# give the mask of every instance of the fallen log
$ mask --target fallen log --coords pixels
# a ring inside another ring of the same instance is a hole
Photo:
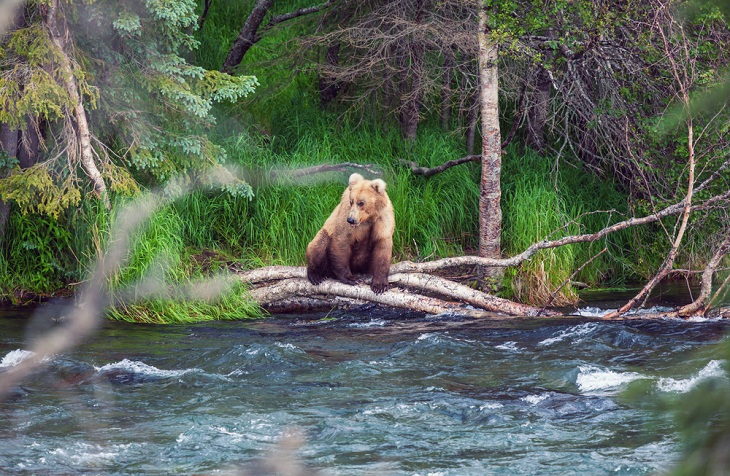
[[[377,295],[370,288],[368,279],[362,279],[358,285],[347,285],[331,278],[318,285],[311,284],[306,277],[306,268],[294,266],[273,266],[244,271],[235,271],[236,277],[251,285],[250,295],[254,301],[267,311],[273,313],[302,313],[336,309],[351,309],[370,304],[436,315],[458,315],[467,317],[495,319],[557,317],[582,317],[571,312],[529,305],[494,296],[451,280],[429,273],[451,267],[478,264],[482,261],[502,261],[470,256],[465,256],[420,263],[406,261],[393,264],[389,276],[390,290]],[[730,318],[730,308],[721,307],[710,310],[703,307],[690,314],[686,306],[673,310],[653,313],[639,312],[618,315],[614,312],[601,316],[589,316],[591,320],[622,320],[706,317],[715,318]]]
[[[418,263],[403,262],[393,265],[389,276],[390,290],[380,294],[374,293],[366,283],[353,286],[329,279],[318,285],[312,285],[306,278],[306,269],[302,267],[272,266],[237,273],[240,278],[255,287],[250,292],[253,299],[266,310],[279,312],[298,312],[314,309],[319,301],[326,307],[344,307],[373,303],[385,306],[433,314],[460,314],[478,317],[520,316],[524,317],[555,316],[561,313],[500,298],[438,276],[417,272],[400,272],[404,269],[419,269]]]

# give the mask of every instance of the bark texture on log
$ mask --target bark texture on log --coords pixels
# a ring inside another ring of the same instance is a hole
[[[264,308],[283,310],[286,302],[295,311],[315,308],[321,302],[326,303],[332,299],[338,300],[330,303],[330,307],[338,307],[342,305],[370,303],[432,314],[454,313],[479,317],[515,316],[530,317],[558,315],[555,312],[499,298],[438,276],[416,272],[412,272],[414,263],[399,263],[392,266],[388,281],[394,287],[389,291],[377,295],[366,284],[351,286],[332,279],[318,285],[312,285],[306,278],[306,269],[302,267],[272,266],[238,273],[241,279],[255,286],[251,291],[252,298]]]
[[[582,317],[571,313],[531,306],[496,297],[441,277],[416,271],[421,264],[426,269],[435,269],[440,265],[448,267],[451,258],[428,263],[401,262],[393,265],[389,276],[390,290],[380,294],[374,294],[367,283],[348,285],[335,280],[329,279],[318,285],[313,285],[306,279],[306,267],[274,266],[236,272],[239,278],[252,286],[251,297],[265,310],[276,313],[309,312],[337,309],[350,309],[373,304],[415,312],[438,315],[444,314],[475,318],[492,319]],[[670,311],[653,313],[609,313],[601,317],[595,316],[588,318],[598,320],[678,318],[688,317],[684,308]],[[730,309],[721,307],[712,311],[712,317],[730,318]]]

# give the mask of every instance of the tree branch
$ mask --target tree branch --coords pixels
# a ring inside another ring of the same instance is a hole
[[[400,159],[400,163],[409,167],[411,171],[414,175],[421,175],[425,177],[429,177],[445,171],[447,169],[464,163],[475,162],[481,160],[481,155],[469,155],[458,159],[450,160],[436,167],[431,168],[419,166],[416,162],[403,159]]]
[[[347,163],[329,164],[324,164],[303,168],[291,170],[273,170],[269,173],[272,180],[283,179],[297,179],[327,172],[350,172],[353,168],[377,177],[381,177],[383,173],[377,165],[369,164],[361,164],[346,162]]]
[[[688,317],[705,311],[707,299],[710,297],[712,285],[712,278],[722,260],[730,251],[730,229],[727,229],[727,235],[712,257],[705,268],[702,277],[700,293],[697,299],[691,303],[681,308],[677,313],[683,317]]]
[[[257,32],[267,12],[274,0],[256,0],[252,11],[246,20],[238,36],[231,47],[221,69],[222,72],[231,74],[236,66],[240,64],[247,51],[258,41]]]
[[[328,7],[334,3],[334,0],[329,0],[317,6],[300,8],[300,9],[287,13],[278,15],[273,17],[269,22],[267,26],[273,26],[279,23],[293,19],[310,14],[318,12]]]
[[[237,38],[228,53],[228,54],[220,71],[231,74],[236,67],[240,64],[248,50],[261,39],[258,31],[266,15],[273,3],[273,0],[256,0],[252,11],[246,20]],[[287,13],[273,16],[265,28],[269,28],[279,23],[309,14],[315,13],[331,5],[334,0],[330,0],[317,6],[303,8]]]

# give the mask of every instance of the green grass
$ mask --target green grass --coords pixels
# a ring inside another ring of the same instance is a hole
[[[625,197],[613,189],[610,184],[593,177],[574,164],[561,162],[557,168],[554,159],[543,157],[531,151],[521,154],[511,148],[504,160],[503,175],[503,248],[510,256],[519,253],[535,242],[545,239],[556,239],[569,235],[595,232],[624,218],[626,212]],[[627,264],[634,260],[637,241],[632,231],[615,233],[597,243],[572,245],[541,251],[527,263],[507,273],[507,284],[512,296],[527,302],[544,305],[559,287],[568,281],[580,281],[591,285],[602,284],[617,284],[636,274]],[[565,305],[576,302],[577,294],[573,287],[568,284],[561,288],[552,301],[552,305]],[[576,271],[587,262],[585,266],[575,275]]]
[[[252,301],[248,295],[246,286],[242,283],[236,283],[216,298],[208,300],[200,299],[193,299],[183,296],[169,299],[165,298],[141,300],[125,304],[120,304],[109,309],[108,316],[112,319],[138,323],[159,324],[181,324],[201,322],[216,320],[238,320],[263,316],[263,311],[256,305]]]

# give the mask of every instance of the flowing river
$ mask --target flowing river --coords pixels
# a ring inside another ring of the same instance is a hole
[[[673,320],[600,322],[590,318],[496,321],[392,314],[365,309],[359,312],[285,317],[246,322],[223,322],[178,326],[148,326],[106,322],[94,339],[67,354],[51,359],[0,403],[0,474],[230,474],[261,474],[271,462],[282,463],[295,441],[298,445],[289,462],[321,475],[623,475],[652,474],[670,468],[679,456],[678,431],[670,417],[654,410],[651,401],[671,394],[680,397],[704,378],[725,378],[715,345],[725,339],[727,323],[710,319],[692,322]],[[27,356],[25,345],[29,316],[0,310],[0,372],[7,371]],[[627,398],[626,388],[643,384],[643,399]],[[599,309],[585,309],[583,315],[600,314]]]

